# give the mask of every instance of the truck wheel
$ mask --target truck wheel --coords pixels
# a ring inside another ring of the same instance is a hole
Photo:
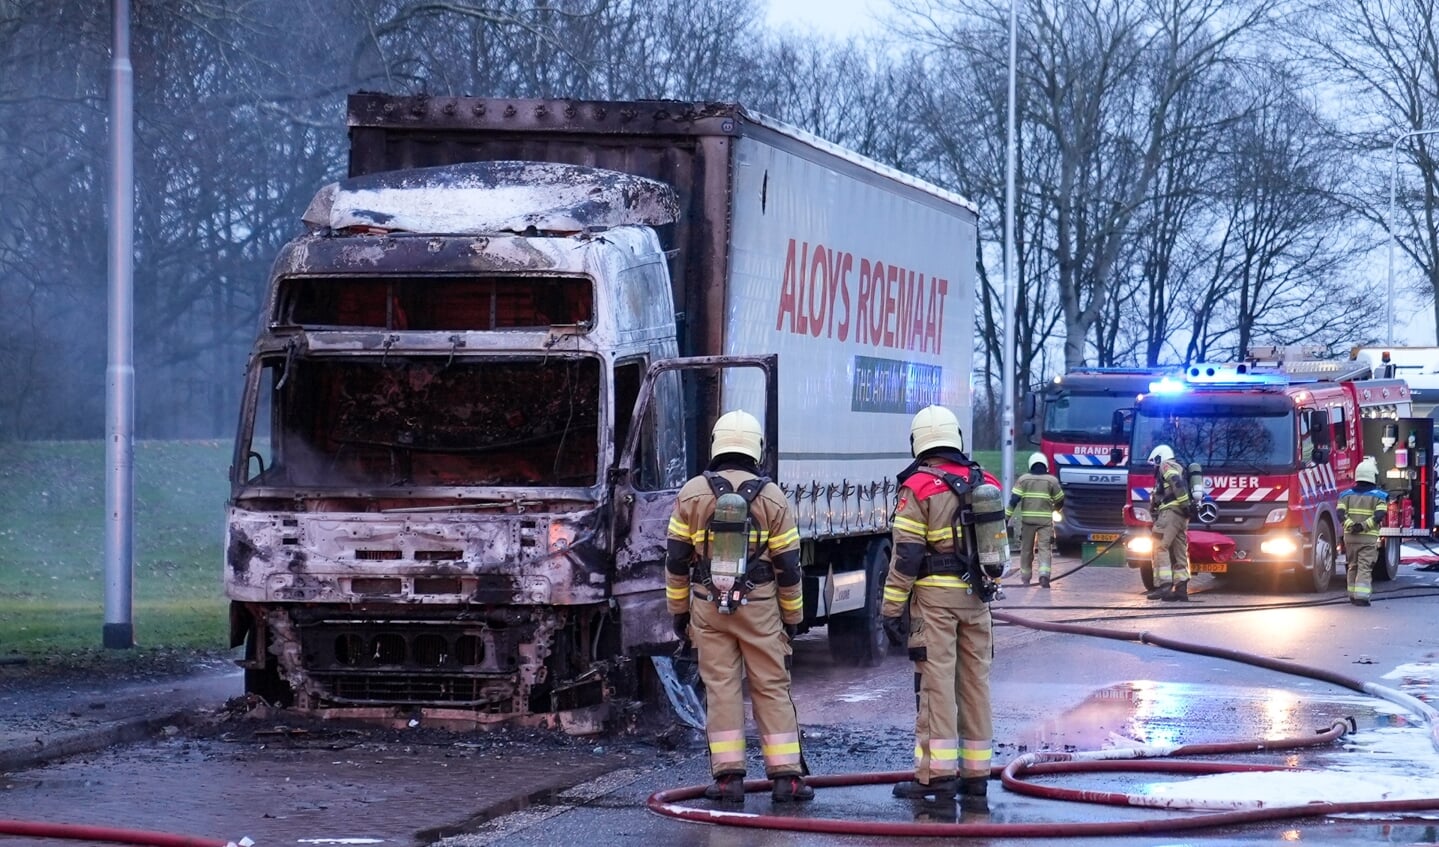
[[[1373,582],[1386,582],[1391,581],[1397,577],[1401,556],[1402,539],[1396,537],[1385,537],[1380,540],[1378,555],[1372,574]]]
[[[1295,569],[1296,582],[1301,591],[1319,593],[1327,591],[1335,571],[1337,554],[1333,529],[1327,520],[1321,519],[1315,532],[1309,567],[1300,566]]]
[[[1153,568],[1152,564],[1143,564],[1138,568],[1143,586],[1147,591],[1153,589],[1155,585]]]
[[[870,668],[880,663],[888,653],[888,640],[883,630],[881,612],[883,600],[883,588],[888,569],[891,541],[887,538],[873,540],[867,547],[864,553],[867,595],[865,608],[831,616],[828,621],[828,642],[832,658],[839,663]]]

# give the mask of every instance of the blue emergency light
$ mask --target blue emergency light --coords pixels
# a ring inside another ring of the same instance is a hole
[[[1180,394],[1186,391],[1187,387],[1184,383],[1166,376],[1157,381],[1149,383],[1149,392],[1154,394],[1167,395],[1175,395]]]

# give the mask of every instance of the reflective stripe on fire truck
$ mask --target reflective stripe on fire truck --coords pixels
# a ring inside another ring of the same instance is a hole
[[[1282,501],[1288,499],[1288,489],[1281,487],[1261,487],[1216,487],[1206,492],[1206,499],[1222,502],[1253,502]],[[1131,499],[1146,502],[1151,499],[1152,488],[1132,488]]]
[[[1097,455],[1055,454],[1054,458],[1057,465],[1105,467],[1109,465],[1109,457]]]
[[[1302,499],[1306,500],[1317,499],[1331,492],[1337,491],[1337,484],[1331,467],[1326,463],[1312,468],[1307,468],[1299,473],[1298,478],[1300,484]]]

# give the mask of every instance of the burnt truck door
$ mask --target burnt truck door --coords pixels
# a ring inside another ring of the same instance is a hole
[[[666,359],[651,365],[641,386],[626,441],[611,475],[614,565],[612,593],[621,615],[624,645],[627,653],[653,653],[660,649],[672,649],[675,639],[664,597],[664,562],[668,522],[679,490],[689,478],[703,470],[708,461],[710,430],[718,415],[737,408],[749,412],[762,421],[766,444],[761,472],[776,480],[778,440],[777,355],[757,356],[717,356]]]

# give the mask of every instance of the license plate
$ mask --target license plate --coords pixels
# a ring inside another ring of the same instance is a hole
[[[1110,542],[1118,540],[1120,536],[1118,533],[1092,533],[1090,536],[1091,541],[1096,542]]]
[[[1218,573],[1227,573],[1227,563],[1219,562],[1217,563],[1191,563],[1190,570],[1195,572]]]

